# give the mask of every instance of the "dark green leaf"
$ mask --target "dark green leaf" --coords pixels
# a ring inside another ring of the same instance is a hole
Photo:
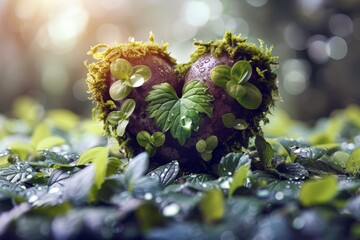
[[[300,179],[304,180],[305,178],[309,176],[309,174],[305,167],[298,163],[281,163],[276,167],[276,171],[281,175],[279,176],[289,179],[299,180]]]
[[[250,78],[252,74],[252,68],[249,62],[244,60],[239,60],[241,61],[238,61],[232,66],[231,71],[231,78],[237,82],[238,83],[242,83],[247,82]]]
[[[33,168],[26,162],[19,162],[4,168],[0,168],[0,176],[13,183],[19,183],[26,182],[33,178],[36,174]]]
[[[210,75],[211,80],[215,83],[214,84],[220,87],[225,88],[228,81],[232,80],[231,79],[230,73],[231,69],[229,66],[225,65],[218,65],[211,70]]]
[[[164,187],[172,183],[178,174],[180,169],[179,167],[179,163],[175,160],[165,165],[159,167],[152,171],[148,173],[148,177],[149,176],[158,180],[162,187],[163,186]]]
[[[218,168],[218,172],[220,176],[233,176],[234,172],[243,165],[249,165],[251,164],[251,160],[248,155],[244,155],[239,153],[230,153],[221,159]]]
[[[236,98],[237,101],[244,107],[251,110],[255,110],[256,109],[261,105],[262,101],[262,95],[259,89],[254,85],[248,82],[247,82],[242,85],[245,88],[246,92],[243,96],[239,97]]]

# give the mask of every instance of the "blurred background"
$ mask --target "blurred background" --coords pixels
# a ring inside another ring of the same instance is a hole
[[[280,67],[276,71],[278,75],[280,90],[283,100],[278,106],[286,110],[293,118],[311,123],[320,117],[327,116],[333,109],[342,108],[353,103],[360,103],[360,6],[360,0],[298,0],[294,1],[282,0],[275,1],[265,0],[171,0],[134,0],[0,0],[0,113],[8,113],[14,99],[23,95],[34,97],[48,108],[66,108],[88,117],[93,104],[88,100],[87,87],[85,82],[86,72],[83,60],[90,59],[87,53],[91,46],[101,43],[110,44],[127,41],[131,35],[136,40],[147,41],[150,30],[154,33],[157,42],[170,42],[169,50],[179,63],[188,61],[189,55],[194,49],[191,43],[195,40],[207,41],[221,37],[227,29],[248,38],[249,42],[258,43],[258,38],[263,39],[269,45],[274,45],[273,54],[279,56]]]

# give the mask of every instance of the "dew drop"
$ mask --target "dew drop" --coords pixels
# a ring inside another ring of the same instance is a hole
[[[180,121],[182,128],[189,129],[191,129],[192,121],[190,118],[184,116],[182,117],[181,117]]]
[[[279,201],[282,200],[283,200],[284,196],[284,193],[279,191],[279,193],[278,191],[275,195],[275,199]]]
[[[203,67],[202,67],[199,69],[200,73],[204,73],[206,69]]]
[[[210,62],[210,58],[209,60],[208,58],[203,61],[206,63]]]
[[[232,176],[232,172],[229,171],[228,174],[230,176]]]
[[[263,189],[262,190],[258,190],[257,192],[257,196],[261,198],[265,198],[269,196],[270,192],[269,190]]]
[[[298,217],[297,217],[293,220],[292,225],[295,229],[301,230],[299,229],[301,229],[305,226],[305,222],[302,218]]]
[[[206,185],[208,184],[204,183],[203,182],[202,187],[206,188],[208,186]]]
[[[175,216],[180,210],[180,209],[179,205],[175,203],[171,203],[171,204],[165,207],[164,206],[163,212],[164,216],[169,217]]]
[[[153,197],[152,193],[145,193],[144,195],[144,199],[147,200],[151,200]]]
[[[225,189],[229,189],[230,187],[229,181],[225,181],[221,183],[220,186],[221,188]]]
[[[50,194],[59,192],[61,190],[57,187],[53,187],[49,189],[48,193],[50,193]]]
[[[31,203],[36,202],[34,201],[38,200],[38,196],[34,195],[33,195],[29,198],[28,202]]]

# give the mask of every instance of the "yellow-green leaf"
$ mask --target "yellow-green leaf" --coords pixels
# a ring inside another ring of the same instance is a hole
[[[19,156],[21,160],[27,159],[26,158],[30,155],[34,155],[35,153],[35,148],[30,144],[22,142],[13,142],[9,144],[9,150],[14,154]]]
[[[36,146],[36,151],[47,149],[49,149],[55,146],[57,146],[65,144],[66,142],[64,138],[57,136],[50,136],[40,141]]]
[[[206,222],[215,222],[223,218],[224,215],[226,210],[224,197],[222,191],[219,189],[213,189],[206,194],[201,201],[200,205],[200,209],[203,217]]]
[[[108,149],[104,147],[95,147],[86,151],[81,155],[76,164],[77,165],[84,165],[84,164],[92,162],[95,166],[96,170],[94,183],[99,190],[101,186],[104,181],[106,174],[107,167]]]
[[[237,188],[247,185],[246,184],[247,174],[248,174],[250,167],[250,165],[243,165],[238,169],[237,169],[234,175],[233,180],[230,186],[230,188],[228,194],[228,195],[230,199]]]
[[[307,181],[303,184],[301,189],[299,193],[299,199],[301,203],[305,206],[309,206],[314,205],[326,203],[332,200],[337,193],[338,184],[338,180],[336,176],[332,175],[328,175],[319,179],[316,179]]]
[[[72,129],[78,124],[80,120],[79,116],[72,112],[68,110],[64,109],[56,109],[48,111],[47,116],[47,120],[51,123],[56,127],[61,129],[65,131],[68,131]]]
[[[51,131],[49,127],[45,122],[40,122],[36,127],[31,137],[30,143],[34,146],[37,146],[38,143],[44,139],[51,136]]]
[[[358,148],[354,150],[353,151],[348,159],[346,163],[346,169],[349,173],[353,174],[357,174],[359,172],[360,166],[360,148]]]

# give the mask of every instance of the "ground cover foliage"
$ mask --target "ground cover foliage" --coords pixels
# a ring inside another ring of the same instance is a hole
[[[360,178],[360,108],[353,106],[335,112],[328,118],[319,120],[315,126],[309,127],[292,120],[282,111],[276,109],[268,126],[264,126],[264,136],[256,136],[249,148],[239,152],[233,152],[221,157],[217,177],[207,174],[183,173],[177,159],[169,159],[169,163],[153,169],[148,154],[142,153],[128,160],[119,152],[117,143],[104,137],[101,125],[88,119],[84,119],[69,111],[61,109],[45,111],[41,105],[29,98],[21,98],[15,102],[12,112],[0,116],[0,220],[0,239],[7,239],[358,239],[360,235]]]

